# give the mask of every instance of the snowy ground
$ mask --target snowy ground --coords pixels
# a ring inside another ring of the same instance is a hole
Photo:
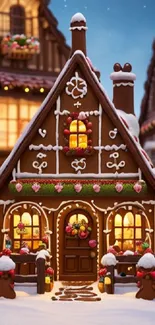
[[[118,286],[115,291],[115,295],[100,294],[97,289],[94,283],[94,291],[103,298],[100,302],[79,302],[75,301],[71,302],[51,301],[51,296],[56,292],[61,285],[62,284],[57,282],[52,292],[44,295],[36,295],[36,288],[32,286],[29,290],[25,287],[16,287],[17,298],[13,300],[8,300],[0,297],[0,325],[43,325],[47,324],[54,325],[95,325],[106,324],[111,325],[115,324],[122,325],[155,325],[155,300],[150,301],[135,299],[135,293],[138,289],[136,287],[126,286]]]

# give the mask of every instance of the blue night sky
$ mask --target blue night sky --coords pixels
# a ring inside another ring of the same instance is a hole
[[[59,28],[64,34],[69,45],[71,45],[71,37],[69,29],[69,25],[72,15],[78,12],[83,13],[87,20],[88,31],[87,32],[87,53],[93,64],[95,66],[100,70],[102,78],[100,79],[110,98],[112,98],[112,82],[109,78],[110,73],[112,72],[114,63],[118,62],[122,65],[127,62],[132,63],[133,71],[137,77],[135,84],[135,110],[137,115],[139,115],[141,101],[144,93],[143,86],[146,79],[146,72],[152,53],[152,42],[155,37],[155,0],[52,0],[50,6],[51,9],[59,22]]]

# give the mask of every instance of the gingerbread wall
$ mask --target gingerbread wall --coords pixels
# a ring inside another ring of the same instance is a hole
[[[23,173],[28,173],[37,174],[42,177],[46,174],[50,174],[51,178],[55,173],[58,176],[74,177],[80,171],[84,178],[92,174],[109,178],[114,179],[117,173],[125,173],[127,178],[137,178],[138,167],[119,133],[115,126],[110,120],[105,107],[101,108],[96,95],[82,74],[78,67],[69,79],[63,91],[57,99],[55,106],[50,111],[41,125],[37,133],[27,149],[21,157],[17,170]],[[69,148],[69,135],[70,123],[69,118],[72,121],[76,119],[83,121],[86,125],[88,141],[88,148],[82,153],[75,152],[72,155],[70,151],[63,152]],[[127,173],[131,173],[130,177]],[[28,175],[32,177],[33,175]]]

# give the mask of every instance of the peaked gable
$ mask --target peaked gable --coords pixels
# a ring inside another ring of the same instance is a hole
[[[155,188],[154,174],[154,170],[151,165],[147,157],[141,147],[136,136],[130,126],[134,123],[132,114],[127,114],[117,110],[106,94],[104,89],[100,83],[90,63],[84,54],[80,51],[76,51],[71,58],[66,64],[55,83],[53,87],[46,98],[40,108],[26,128],[24,132],[17,142],[11,153],[2,166],[0,170],[1,177],[0,182],[0,187],[3,185],[6,179],[11,173],[21,155],[30,144],[42,122],[45,118],[51,109],[55,104],[58,98],[65,86],[68,81],[69,76],[74,72],[77,66],[79,66],[81,70],[87,81],[92,88],[97,97],[102,108],[106,113],[108,117],[111,121],[117,128],[125,144],[126,144],[139,167],[152,187]]]

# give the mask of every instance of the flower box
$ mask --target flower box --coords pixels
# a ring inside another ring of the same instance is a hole
[[[3,38],[1,42],[1,54],[9,59],[22,60],[27,60],[31,58],[34,54],[39,54],[40,50],[40,44],[37,39],[30,37],[32,38],[28,38],[24,35],[16,35],[12,36],[8,36]]]

